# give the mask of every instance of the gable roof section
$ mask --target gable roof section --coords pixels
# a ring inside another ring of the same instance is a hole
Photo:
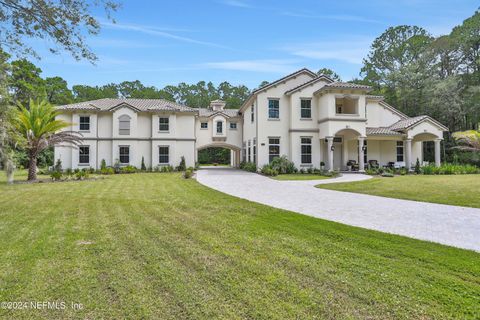
[[[315,94],[319,93],[322,91],[330,89],[347,89],[356,90],[371,91],[372,89],[370,86],[352,83],[344,82],[335,82],[327,84],[318,90],[313,93]]]
[[[400,132],[394,131],[387,127],[367,127],[366,130],[367,137],[369,135],[374,135],[399,136],[404,135]]]
[[[219,114],[225,115],[227,117],[235,117],[239,116],[239,110],[237,109],[232,109],[216,110],[216,111],[209,108],[201,108],[199,109],[198,109],[200,118],[201,117],[210,117]]]
[[[383,107],[394,113],[400,117],[400,118],[404,119],[408,119],[409,117],[400,111],[395,108],[384,101],[379,101],[379,104]]]
[[[159,111],[184,112],[197,112],[197,109],[192,108],[173,102],[162,99],[129,99],[107,98],[59,106],[56,108],[59,110],[83,110],[106,111],[112,111],[123,106],[129,107],[137,111],[141,111],[145,112],[152,111],[150,112]]]
[[[443,130],[448,132],[448,128],[436,120],[426,115],[421,115],[423,116],[419,116],[405,119],[399,121],[395,123],[389,127],[391,130],[397,131],[401,131],[406,130],[419,124],[425,121],[430,121],[441,128]]]
[[[290,78],[294,78],[302,74],[307,74],[311,76],[313,80],[313,78],[317,78],[318,76],[317,74],[306,68],[303,68],[290,74],[277,80],[266,85],[260,88],[253,90],[252,92],[247,98],[242,105],[239,110],[239,112],[243,112],[243,111],[249,104],[248,102],[258,93],[271,87],[276,86],[285,81],[289,80]]]
[[[326,81],[327,83],[331,83],[335,81],[324,75],[320,75],[300,85],[289,90],[284,93],[285,95],[289,95],[302,89],[310,85],[312,85],[320,81]]]

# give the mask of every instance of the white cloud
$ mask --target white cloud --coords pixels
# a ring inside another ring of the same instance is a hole
[[[372,39],[352,39],[350,40],[316,42],[312,43],[294,44],[288,46],[283,49],[293,55],[300,57],[318,60],[336,60],[354,64],[362,64],[363,58],[367,57]]]
[[[229,6],[245,8],[252,8],[252,6],[246,2],[241,0],[222,0],[221,3],[222,3]]]
[[[165,38],[179,41],[189,43],[220,48],[229,49],[228,47],[215,43],[204,41],[198,40],[191,38],[177,35],[170,32],[164,31],[165,29],[158,28],[149,26],[138,25],[134,24],[125,24],[106,22],[105,21],[100,23],[105,27],[113,29],[132,31]]]
[[[287,16],[303,18],[318,19],[334,20],[341,21],[362,22],[367,23],[382,23],[380,21],[366,17],[361,16],[349,15],[341,15],[343,14],[335,15],[314,15],[307,13],[295,12],[287,11],[285,12],[280,12],[280,14]]]
[[[283,73],[287,73],[298,68],[296,64],[299,60],[285,59],[268,59],[264,60],[238,60],[234,61],[214,62],[209,62],[199,65],[206,68],[215,69],[231,70],[244,71],[260,72]]]

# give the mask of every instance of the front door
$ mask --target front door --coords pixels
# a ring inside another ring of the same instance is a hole
[[[333,144],[335,148],[334,147],[333,158],[333,169],[339,171],[342,169],[342,157],[343,151],[342,149],[343,145],[342,138],[340,137],[335,137],[334,140]]]

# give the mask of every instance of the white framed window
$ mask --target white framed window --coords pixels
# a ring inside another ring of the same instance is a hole
[[[257,145],[256,138],[253,138],[253,162],[256,163],[256,151],[257,153],[256,149]]]
[[[269,119],[279,119],[279,100],[277,99],[269,99],[268,102],[268,115]]]
[[[243,141],[242,146],[242,160],[245,161],[246,161],[246,143],[247,142]]]
[[[404,142],[402,141],[397,141],[396,144],[396,161],[399,162],[403,162],[404,160]]]
[[[280,138],[269,138],[269,162],[272,162],[273,159],[280,157]]]
[[[159,164],[163,165],[165,164],[169,164],[169,146],[159,146]]]
[[[364,140],[363,146],[364,146],[363,150],[364,154],[364,164],[368,163],[367,162],[367,157],[368,159],[367,154],[368,148],[367,144],[367,140]]]
[[[166,132],[170,131],[169,130],[169,117],[160,117],[159,120],[159,131]]]
[[[216,133],[218,134],[222,134],[223,132],[223,122],[221,121],[217,121],[216,124]]]
[[[311,164],[312,162],[312,138],[310,137],[301,137],[301,163],[304,164]]]
[[[301,111],[301,118],[304,119],[311,119],[311,99],[301,99],[300,105]]]
[[[130,116],[126,115],[123,115],[119,117],[119,135],[130,135],[130,123],[131,119]]]
[[[82,131],[90,131],[90,116],[80,116],[79,119],[79,130]]]
[[[204,129],[208,129],[208,122],[201,122],[201,127],[199,128]]]
[[[130,146],[119,146],[119,160],[121,164],[129,164],[130,162]]]
[[[90,162],[90,147],[88,146],[79,146],[79,164],[82,165],[89,164]]]
[[[251,110],[251,122],[254,122],[255,118],[255,107],[252,103]]]
[[[248,150],[247,148],[248,152],[248,160],[246,161],[251,162],[251,140],[248,140]]]
[[[235,122],[230,122],[230,129],[232,130],[236,130],[237,128],[237,123]]]

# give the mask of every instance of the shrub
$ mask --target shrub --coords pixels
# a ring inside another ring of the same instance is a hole
[[[185,171],[186,169],[185,157],[183,156],[182,155],[181,160],[179,166],[177,167],[177,171]]]
[[[146,171],[146,166],[145,165],[144,158],[142,155],[141,165],[141,169],[142,171]]]
[[[86,170],[82,170],[80,171],[79,169],[79,171],[75,173],[75,178],[78,180],[83,180],[89,177],[89,172]]]
[[[369,175],[378,175],[378,170],[374,168],[367,168],[365,171],[366,174]]]
[[[100,173],[104,175],[110,175],[115,173],[113,168],[111,167],[105,167],[100,170]]]
[[[480,168],[472,165],[468,165],[451,164],[445,163],[438,167],[434,165],[429,165],[421,167],[421,172],[425,175],[433,175],[431,174],[440,175],[464,174],[475,174],[480,173]]]
[[[271,167],[273,166],[266,164],[268,165],[264,165],[261,169],[261,173],[268,176],[276,176],[278,175],[278,171],[273,168]]]
[[[339,172],[337,171],[325,171],[322,175],[326,177],[335,177],[339,176]]]
[[[314,171],[312,167],[308,167],[306,171],[307,171],[308,174],[312,174]]]
[[[294,163],[288,160],[286,156],[280,156],[282,157],[274,158],[270,164],[270,166],[274,169],[280,174],[289,174],[294,173],[295,169],[295,167]]]
[[[62,173],[59,171],[54,171],[52,172],[51,172],[50,176],[52,180],[56,181],[61,180],[62,176]]]
[[[107,167],[105,159],[102,159],[101,161],[100,170],[106,169]]]
[[[116,159],[114,165],[114,170],[115,174],[119,174],[121,170],[121,168],[120,163],[118,159]]]
[[[304,174],[305,172],[305,171],[302,167],[299,171],[300,174]]]
[[[193,167],[188,167],[187,170],[189,170],[193,172],[194,170],[195,172],[195,168]]]
[[[243,166],[243,170],[251,172],[256,172],[257,170],[256,164],[251,162],[246,162]]]
[[[418,159],[417,157],[415,166],[414,171],[416,174],[420,174],[421,172],[421,170],[419,158]]]
[[[193,170],[190,169],[186,169],[183,175],[184,178],[187,179],[191,178],[193,175]]]
[[[54,167],[54,171],[58,172],[62,172],[62,164],[61,159],[57,159],[56,163]]]
[[[69,176],[73,174],[73,170],[71,168],[67,168],[65,171],[65,174]]]
[[[120,172],[121,173],[129,174],[130,173],[135,173],[137,172],[137,168],[136,167],[131,165],[128,165],[124,167],[121,167]]]

